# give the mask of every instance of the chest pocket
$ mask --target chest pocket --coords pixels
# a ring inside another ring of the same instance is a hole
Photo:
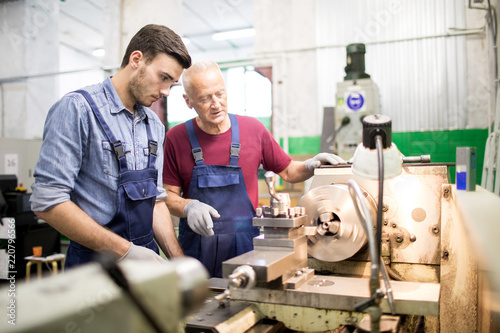
[[[239,184],[239,167],[223,166],[219,166],[210,165],[204,166],[203,170],[200,170],[198,177],[198,188],[208,188],[221,187]]]
[[[130,182],[123,185],[128,198],[133,201],[143,200],[148,199],[155,197],[160,194],[156,186],[152,181],[148,180],[142,180],[140,181]]]
[[[114,151],[110,142],[106,141],[102,141],[102,164],[103,172],[108,175],[118,178],[119,174],[118,162]],[[124,151],[126,155],[128,169],[131,170],[133,169],[131,164],[130,159],[127,155],[131,151],[130,147],[127,143],[123,143]]]

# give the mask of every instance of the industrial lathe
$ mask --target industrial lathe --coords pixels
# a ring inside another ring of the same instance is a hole
[[[200,262],[190,258],[170,261],[163,265],[140,262],[117,262],[103,260],[36,281],[16,281],[0,289],[0,306],[7,314],[0,322],[0,332],[298,332],[497,332],[500,328],[500,263],[498,259],[500,227],[500,198],[478,186],[474,192],[460,191],[449,180],[449,165],[425,163],[405,163],[399,176],[383,181],[383,204],[379,210],[379,183],[354,174],[350,165],[320,167],[316,169],[310,185],[295,206],[291,205],[290,194],[276,192],[273,173],[266,174],[270,197],[270,203],[258,209],[253,224],[261,229],[261,234],[254,239],[254,250],[224,262],[222,279],[210,279]],[[380,212],[382,216],[380,238],[375,223]]]
[[[401,175],[384,181],[381,236],[378,242],[374,235],[378,196],[378,181],[368,180],[353,174],[350,166],[322,167],[316,170],[309,189],[300,199],[296,207],[290,207],[290,198],[288,193],[275,193],[273,174],[266,174],[271,199],[269,205],[258,209],[252,224],[261,228],[261,235],[254,239],[254,250],[224,262],[223,274],[226,284],[213,280],[212,289],[220,292],[187,322],[186,332],[242,332],[254,330],[263,323],[270,325],[280,324],[286,330],[309,332],[330,331],[343,332],[493,332],[498,318],[498,304],[490,297],[491,291],[487,286],[489,280],[480,267],[466,226],[461,220],[457,199],[460,194],[449,182],[448,165],[421,163],[417,164],[404,164]],[[372,258],[373,246],[380,245],[380,258]],[[364,211],[356,207],[363,201]]]

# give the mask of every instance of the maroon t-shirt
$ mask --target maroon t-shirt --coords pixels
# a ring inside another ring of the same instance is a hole
[[[261,164],[265,170],[278,173],[284,170],[290,163],[291,159],[282,149],[262,123],[255,118],[244,116],[237,116],[240,132],[240,141],[241,145],[238,164],[242,169],[246,187],[254,208],[258,206],[258,169]],[[193,169],[195,165],[185,124],[179,124],[167,132],[164,148],[163,184],[182,187],[182,197],[187,198]],[[204,163],[208,165],[229,165],[230,157],[231,129],[219,135],[208,134],[202,131],[193,119],[194,127],[203,152]]]

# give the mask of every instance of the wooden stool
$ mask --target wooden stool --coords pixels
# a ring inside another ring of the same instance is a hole
[[[52,263],[52,275],[58,275],[58,266],[57,262],[61,260],[61,270],[64,271],[64,267],[65,255],[63,254],[55,254],[50,256],[44,257],[38,257],[30,256],[23,258],[27,260],[26,269],[26,281],[29,282],[31,273],[31,268],[32,264],[37,264],[37,276],[39,280],[42,275],[42,263]]]

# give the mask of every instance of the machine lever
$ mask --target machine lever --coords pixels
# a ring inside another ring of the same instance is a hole
[[[219,302],[223,302],[225,299],[229,299],[231,296],[231,291],[230,289],[226,289],[224,292],[218,295],[214,296],[214,299]]]
[[[357,312],[362,312],[368,308],[368,307],[373,306],[375,305],[375,301],[374,301],[373,297],[372,297],[367,300],[357,305],[356,305],[354,310]]]
[[[387,272],[387,270],[383,261],[382,257],[380,257],[380,270],[382,274],[386,290],[388,301],[389,306],[392,314],[395,315],[396,313],[395,308],[395,304],[391,284],[390,286],[389,278]]]
[[[430,163],[431,159],[431,156],[429,155],[421,155],[419,156],[408,156],[402,157],[403,164],[404,163]]]
[[[384,293],[379,289],[377,289],[375,293],[368,299],[357,305],[356,305],[354,310],[357,312],[361,312],[372,306],[376,306],[380,303],[380,299],[384,297]]]
[[[276,177],[275,173],[271,171],[267,171],[265,174],[265,179],[266,183],[268,186],[270,195],[279,202],[280,201],[280,197],[279,196],[276,192],[275,187]]]

